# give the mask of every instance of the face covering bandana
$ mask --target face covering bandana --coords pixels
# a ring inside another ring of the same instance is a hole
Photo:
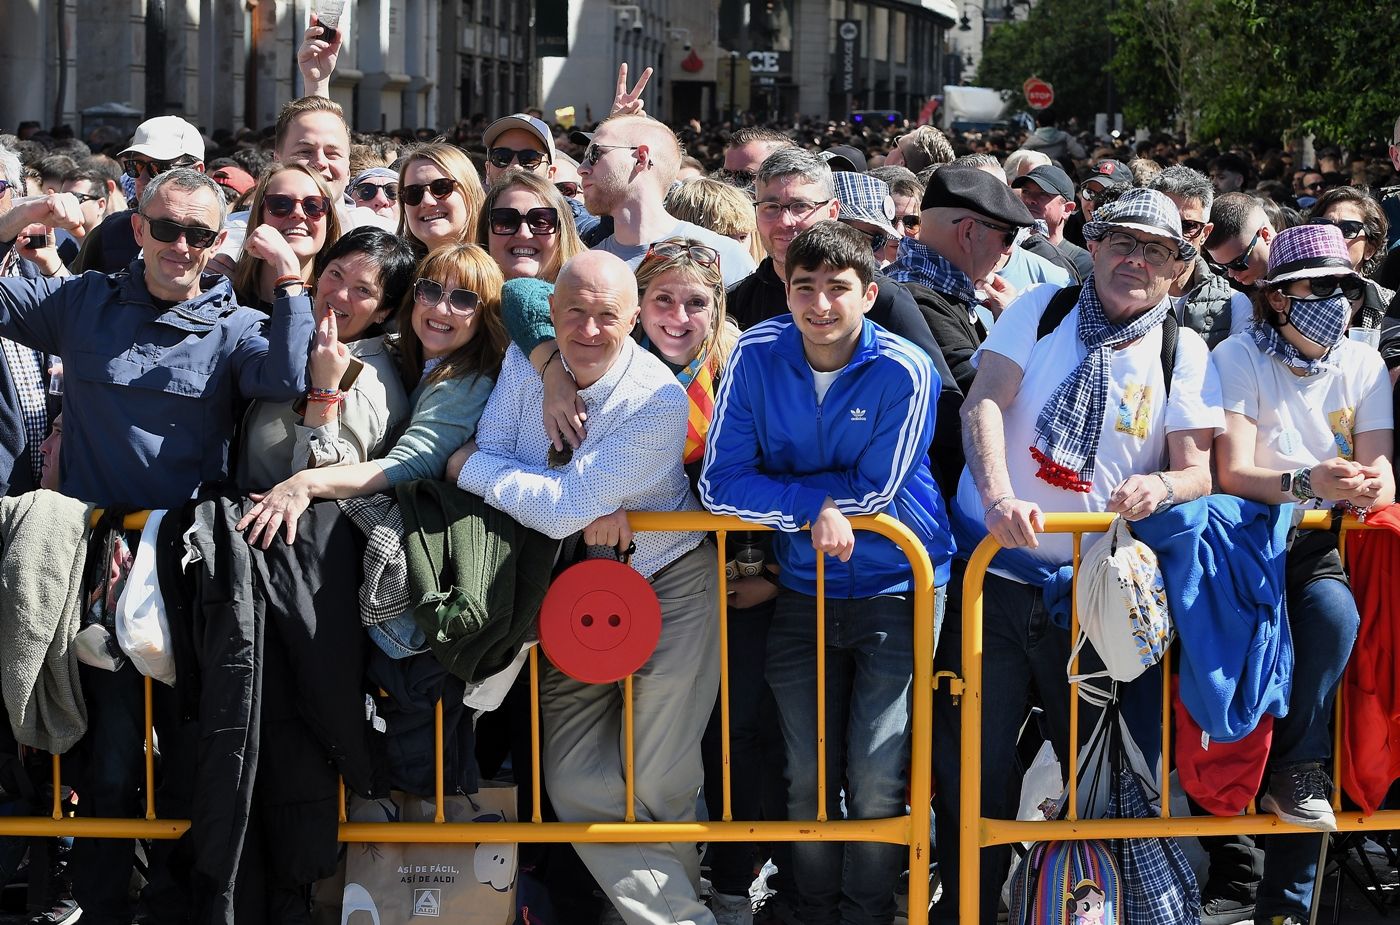
[[[1327,348],[1327,354],[1317,359],[1310,359],[1302,355],[1295,346],[1288,342],[1274,326],[1256,320],[1250,329],[1259,348],[1276,357],[1287,366],[1303,370],[1305,375],[1313,375],[1320,371],[1331,350],[1344,336],[1351,311],[1350,301],[1340,293],[1322,299],[1308,299],[1289,297],[1290,304],[1285,323],[1289,323],[1305,338],[1320,346]]]

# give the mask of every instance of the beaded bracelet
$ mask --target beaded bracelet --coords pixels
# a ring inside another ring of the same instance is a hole
[[[307,402],[335,404],[344,401],[344,396],[339,388],[325,389],[312,388],[308,391]]]

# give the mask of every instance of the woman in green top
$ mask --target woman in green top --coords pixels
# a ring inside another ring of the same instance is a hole
[[[398,483],[415,479],[441,479],[448,456],[472,437],[500,367],[508,339],[499,313],[502,277],[498,266],[475,244],[455,244],[433,251],[420,264],[416,283],[399,312],[397,349],[413,412],[408,427],[385,457],[352,465],[303,470],[264,493],[250,494],[256,503],[238,524],[240,530],[249,529],[248,541],[266,548],[280,528],[289,543],[295,540],[296,520],[315,498],[343,499],[383,491]]]

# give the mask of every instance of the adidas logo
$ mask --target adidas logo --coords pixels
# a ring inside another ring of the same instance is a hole
[[[864,422],[866,419],[866,409],[860,408],[852,408],[850,411],[850,420],[854,422]]]

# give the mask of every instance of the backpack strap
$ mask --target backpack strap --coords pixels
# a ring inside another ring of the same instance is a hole
[[[1037,331],[1037,341],[1049,335],[1063,322],[1078,301],[1083,286],[1069,286],[1061,289],[1054,294],[1041,316]],[[1169,310],[1163,320],[1162,330],[1161,361],[1164,383],[1165,398],[1170,398],[1179,333],[1179,324],[1173,311]]]

